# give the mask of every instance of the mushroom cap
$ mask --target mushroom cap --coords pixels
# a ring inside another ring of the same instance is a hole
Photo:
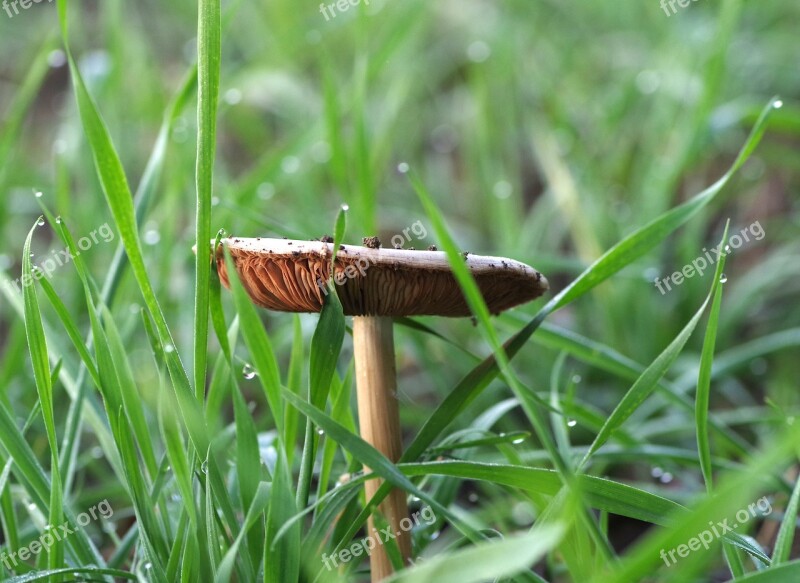
[[[346,315],[391,317],[433,315],[455,317],[470,316],[471,312],[451,269],[445,252],[421,251],[341,245],[335,260],[333,283]],[[228,248],[244,287],[255,304],[272,310],[288,312],[321,312],[329,275],[334,245],[325,242],[281,239],[232,237],[222,240],[216,255],[219,275],[224,285],[229,288],[229,279],[221,245]],[[548,283],[543,275],[528,265],[509,259],[466,254],[465,261],[475,279],[491,313],[495,314],[538,297],[548,289]]]

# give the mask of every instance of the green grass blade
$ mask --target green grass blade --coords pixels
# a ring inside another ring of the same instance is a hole
[[[713,492],[713,475],[711,461],[711,451],[708,433],[708,418],[711,383],[711,373],[713,364],[723,287],[720,281],[726,261],[726,255],[722,254],[718,262],[714,276],[715,282],[711,292],[713,297],[701,355],[700,367],[697,385],[695,417],[699,460],[702,473],[706,486],[707,492]],[[729,220],[725,228],[720,246],[724,246],[728,238]]]
[[[61,524],[63,512],[63,495],[58,456],[58,441],[55,425],[53,398],[53,389],[47,345],[34,281],[42,277],[43,273],[40,269],[32,270],[31,245],[33,235],[37,227],[44,224],[44,220],[40,217],[29,232],[24,245],[22,262],[23,266],[23,280],[28,279],[32,285],[23,285],[24,320],[35,383],[44,420],[51,456],[49,523],[53,525]],[[47,564],[50,569],[62,568],[64,561],[64,543],[59,539],[47,551]]]
[[[423,583],[427,582],[446,583],[478,583],[511,576],[529,568],[560,542],[566,531],[565,525],[558,523],[553,523],[543,526],[534,528],[528,534],[505,538],[499,542],[491,542],[481,543],[465,550],[456,551],[444,556],[434,557],[387,579],[391,583]]]
[[[259,519],[263,522],[263,515],[270,501],[270,490],[265,482],[260,482],[252,499],[252,503],[249,507],[242,529],[227,552],[220,564],[215,579],[215,583],[225,583],[230,582],[238,550],[245,535],[255,524]]]
[[[264,549],[264,583],[282,583],[286,581],[298,581],[300,574],[300,552],[301,546],[300,533],[300,525],[295,523],[285,531],[285,536],[277,537],[282,527],[298,512],[292,492],[292,482],[289,468],[282,450],[278,448],[278,456],[274,473],[266,523],[266,543]]]
[[[239,279],[238,273],[226,249],[225,256],[233,299],[238,314],[242,334],[256,370],[259,381],[264,391],[278,431],[279,439],[283,439],[284,431],[283,403],[280,397],[281,384],[278,367],[272,345],[259,317],[255,307],[250,300]]]
[[[328,292],[324,297],[322,309],[316,330],[312,339],[309,368],[309,402],[318,409],[325,409],[332,380],[345,335],[345,323],[342,306],[330,280]],[[301,508],[307,505],[319,437],[314,430],[311,419],[307,419],[306,433],[297,494],[297,505]]]
[[[796,529],[796,524],[800,502],[800,479],[796,479],[793,491],[785,510],[783,519],[776,539],[772,557],[772,561],[773,569],[789,561]]]
[[[198,20],[198,92],[197,123],[198,127],[196,173],[196,249],[204,249],[211,236],[211,201],[213,190],[213,173],[216,148],[216,128],[220,75],[221,45],[221,25],[220,0],[200,0]],[[197,253],[195,257],[194,361],[195,396],[200,401],[204,399],[208,345],[209,303],[211,260],[206,253]]]
[[[663,376],[680,353],[700,320],[710,300],[710,295],[676,337],[641,375],[617,405],[600,430],[580,463],[581,467],[585,466],[589,459],[635,411],[653,391],[656,384]],[[716,281],[711,293],[715,293]]]

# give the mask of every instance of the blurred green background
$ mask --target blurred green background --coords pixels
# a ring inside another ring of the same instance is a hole
[[[223,2],[221,84],[212,225],[236,235],[311,239],[329,233],[341,204],[349,204],[348,244],[377,233],[385,242],[421,220],[428,237],[406,244],[419,248],[438,243],[417,197],[398,165],[405,162],[423,178],[462,250],[519,259],[544,272],[556,293],[617,241],[714,182],[729,168],[761,109],[776,94],[782,101],[759,148],[720,196],[664,244],[549,320],[646,365],[675,337],[706,297],[714,273],[692,278],[663,296],[652,282],[679,270],[718,242],[728,218],[732,235],[759,221],[765,238],[745,244],[729,257],[716,352],[730,356],[730,366],[715,380],[710,409],[755,448],[800,410],[797,387],[800,314],[800,203],[800,76],[799,3],[698,0],[668,16],[656,0],[643,2],[427,0],[372,0],[326,17],[315,2]],[[77,240],[111,221],[79,119],[57,27],[56,4],[42,2],[10,18],[0,10],[0,270],[10,279],[19,278],[24,237],[40,213],[35,192],[66,221]],[[196,58],[197,5],[187,0],[121,2],[109,0],[70,3],[71,46],[135,190],[147,163],[166,109]],[[187,369],[191,369],[196,117],[192,98],[175,122],[159,187],[145,209],[140,227],[148,269]],[[397,345],[404,431],[413,437],[432,409],[477,362],[446,342],[397,326]],[[578,447],[588,444],[597,428],[631,383],[569,355],[560,371],[566,409],[575,409],[568,437]],[[652,453],[601,462],[592,470],[684,502],[703,491],[702,475],[689,460]],[[4,295],[0,299],[0,398],[21,421],[36,402],[22,321]],[[129,273],[111,306],[147,406],[155,407],[159,378],[137,310],[143,301]],[[695,446],[693,415],[656,393],[625,426],[636,441],[690,452]],[[452,487],[452,500],[501,532],[529,526],[536,515],[531,505],[493,484],[463,482]],[[106,496],[119,500],[120,517],[126,516],[124,487],[113,478],[88,429],[81,448],[77,509]],[[536,335],[514,362],[519,377],[536,392],[549,392],[558,351]],[[89,330],[80,281],[71,266],[56,270],[51,281],[82,330]],[[420,320],[483,358],[490,350],[469,320]],[[691,395],[703,336],[696,333],[668,376],[682,392]],[[293,338],[293,316],[261,313],[285,372]],[[450,428],[470,427],[483,412],[512,395],[496,380]],[[102,282],[120,238],[92,246],[84,256],[96,281]],[[612,517],[609,537],[618,551],[642,535],[644,524]],[[541,308],[542,300],[497,318],[496,326],[505,339]],[[531,429],[520,409],[509,407],[492,428],[499,433]],[[80,364],[66,336],[48,337],[73,375]],[[62,246],[48,227],[34,237],[36,259]],[[534,438],[519,447],[520,460],[535,465],[549,464]],[[26,435],[36,452],[46,459],[47,441],[41,420]],[[252,406],[259,432],[271,428],[260,401]],[[301,316],[304,337],[310,341],[317,317]],[[56,412],[67,412],[69,397],[56,388]],[[347,338],[339,372],[346,373],[352,344]],[[497,450],[474,452],[475,459],[497,460]],[[764,529],[750,533],[768,547],[771,535]],[[260,391],[242,378],[248,401]],[[233,418],[228,406],[218,414],[225,425]],[[43,306],[45,321],[57,322],[49,306]],[[714,453],[727,457],[724,443]]]

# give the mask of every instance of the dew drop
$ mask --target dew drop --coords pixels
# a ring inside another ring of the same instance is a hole
[[[62,220],[61,216],[57,216],[55,220],[56,224],[62,224]]]
[[[580,383],[582,379],[581,375],[577,374],[576,374],[572,376],[572,381],[575,385],[576,384]]]
[[[473,492],[469,494],[468,499],[471,503],[476,503],[479,501],[479,497],[477,493]]]
[[[725,248],[725,252],[726,254],[730,254],[731,253],[731,249],[730,245],[726,245]]]
[[[669,472],[665,472],[659,478],[660,482],[666,484],[672,482],[673,479],[673,475]]]
[[[515,439],[510,443],[515,444],[520,444],[524,442],[525,438],[524,437],[520,437]]]
[[[501,199],[506,199],[510,197],[513,193],[513,186],[509,182],[505,180],[501,180],[496,183],[493,188],[493,193],[496,198]]]
[[[651,476],[655,478],[659,478],[664,474],[663,469],[657,466],[654,466],[651,471]]]
[[[349,211],[350,207],[349,208],[349,204],[345,203],[346,204],[342,204],[341,209],[343,211]]]
[[[324,430],[320,428],[317,429],[317,434],[321,436],[325,434]]]
[[[725,283],[729,280],[728,279],[727,275],[723,273],[720,277],[720,283]]]
[[[242,372],[243,377],[247,380],[251,380],[256,377],[256,372],[252,365],[251,366],[249,363],[244,365]]]
[[[781,100],[777,100],[773,103],[773,107],[776,109],[779,109],[783,107],[783,101]]]
[[[66,56],[63,50],[58,49],[52,51],[48,56],[48,63],[50,67],[54,68],[58,68],[63,66],[66,62]]]
[[[207,474],[208,472],[208,463],[207,461],[203,461],[201,465],[201,471],[203,474]]]
[[[467,56],[470,61],[477,63],[485,62],[491,56],[491,50],[488,44],[483,41],[474,41],[467,47]]]
[[[295,156],[287,156],[282,160],[281,165],[283,171],[287,174],[293,174],[297,172],[300,168],[301,163],[299,158]]]
[[[43,194],[41,191],[36,191],[35,193],[35,197],[38,198],[42,198]]]
[[[37,225],[40,226],[40,227],[45,225],[45,221],[43,218],[39,218],[37,221]]]
[[[259,197],[263,200],[268,200],[274,196],[275,192],[275,188],[273,184],[268,182],[264,182],[259,185],[257,189],[257,193]]]
[[[154,229],[150,229],[145,232],[143,238],[146,245],[152,246],[158,244],[160,240],[160,232]]]
[[[171,344],[168,344],[164,346],[164,351],[167,353],[171,353],[175,351],[175,347]]]
[[[577,421],[575,419],[571,419],[567,421],[567,426],[570,427],[574,427],[577,425]]]
[[[226,91],[224,95],[224,99],[227,104],[231,105],[235,105],[241,102],[243,97],[242,93],[239,89],[233,88]]]
[[[402,174],[407,174],[410,169],[410,168],[409,164],[405,162],[400,162],[397,167],[397,171]]]

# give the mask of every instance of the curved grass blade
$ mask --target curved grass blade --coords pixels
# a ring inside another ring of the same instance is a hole
[[[714,283],[711,294],[713,298],[702,349],[699,374],[697,383],[695,417],[699,460],[702,473],[706,486],[707,492],[711,493],[713,489],[713,476],[711,460],[711,452],[708,433],[708,420],[712,366],[721,306],[722,290],[721,279],[727,256],[723,252],[717,265],[714,276]],[[721,250],[727,237],[730,221],[727,221],[720,246]]]
[[[40,269],[33,271],[31,257],[31,245],[33,234],[38,226],[44,225],[44,220],[40,217],[28,233],[23,249],[22,268],[24,315],[25,329],[34,376],[51,455],[50,497],[49,510],[49,524],[54,525],[61,524],[63,511],[63,485],[60,474],[58,455],[58,439],[56,433],[53,400],[53,387],[47,345],[35,285],[35,281],[44,275]],[[47,549],[48,567],[54,569],[62,567],[64,562],[64,543],[59,539]],[[26,280],[30,283],[24,286]]]
[[[565,525],[561,523],[551,523],[540,527],[535,527],[527,534],[506,538],[498,542],[489,542],[481,543],[469,548],[438,556],[398,573],[386,580],[389,583],[477,583],[511,576],[529,568],[560,542],[566,531]]]
[[[86,566],[84,567],[77,567],[49,570],[34,571],[27,574],[7,579],[4,583],[34,583],[40,581],[48,582],[63,580],[59,577],[66,575],[78,575],[85,574],[89,576],[95,575],[100,576],[110,576],[115,578],[136,581],[137,575],[118,569],[104,568],[93,566]]]

